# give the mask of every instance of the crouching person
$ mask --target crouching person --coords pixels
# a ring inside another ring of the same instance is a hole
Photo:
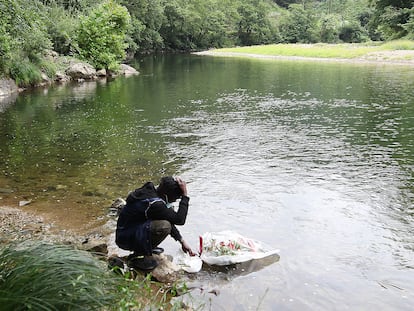
[[[180,242],[183,250],[191,255],[195,255],[188,244],[185,242],[176,226],[185,224],[188,211],[189,201],[186,184],[181,178],[175,178],[169,176],[161,178],[158,188],[156,188],[152,182],[145,183],[142,187],[137,189],[129,194],[126,200],[126,204],[121,211],[117,222],[116,235],[116,244],[122,249],[134,251],[128,258],[128,266],[135,269],[146,270],[152,270],[157,266],[157,262],[153,259],[152,254],[159,254],[163,252],[163,249],[157,246],[170,234],[175,240]],[[179,207],[176,212],[170,205],[180,198]]]

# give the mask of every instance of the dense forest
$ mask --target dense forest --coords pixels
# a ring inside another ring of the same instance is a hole
[[[191,51],[211,48],[276,43],[314,43],[318,42],[335,43],[343,42],[354,43],[373,41],[383,41],[401,38],[414,39],[414,0],[408,0],[144,0],[0,0],[0,76],[8,76],[25,84],[34,82],[40,78],[40,71],[52,76],[54,69],[44,58],[45,51],[53,50],[63,56],[72,56],[88,61],[98,69],[115,69],[121,61],[138,53],[148,53],[164,51]]]

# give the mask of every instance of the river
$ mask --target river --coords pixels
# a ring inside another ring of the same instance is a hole
[[[140,76],[79,84],[59,85],[20,94],[13,105],[0,112],[0,204],[16,206],[19,201],[32,201],[25,208],[43,213],[64,227],[86,233],[106,221],[109,206],[116,197],[125,197],[129,191],[149,180],[157,182],[162,175],[179,175],[187,180],[191,205],[186,225],[180,229],[187,241],[197,250],[199,235],[205,232],[232,230],[265,243],[279,250],[280,260],[226,271],[203,271],[188,280],[206,290],[193,290],[191,301],[212,310],[411,310],[414,302],[414,70],[404,66],[226,58],[189,55],[147,56],[133,64],[141,72]],[[175,253],[179,245],[170,240],[163,243],[167,253]]]

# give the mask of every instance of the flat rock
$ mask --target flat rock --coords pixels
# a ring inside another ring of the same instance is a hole
[[[96,71],[94,67],[89,64],[85,63],[75,63],[71,65],[66,69],[65,73],[74,80],[79,80],[83,79],[88,80],[95,79],[96,77]]]

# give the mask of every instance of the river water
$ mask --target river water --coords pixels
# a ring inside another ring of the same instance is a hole
[[[280,260],[218,271],[207,270],[189,278],[189,283],[204,290],[194,289],[189,300],[209,310],[411,310],[414,303],[414,69],[401,66],[203,57],[191,55],[149,56],[134,63],[141,73],[138,77],[52,87],[21,94],[13,105],[0,111],[0,204],[17,205],[19,201],[32,201],[25,208],[44,213],[63,226],[83,232],[92,230],[107,219],[108,207],[115,197],[125,197],[128,192],[148,180],[158,181],[162,175],[180,175],[187,181],[191,203],[186,225],[180,229],[187,241],[197,250],[199,235],[205,232],[231,230],[266,243],[279,250]],[[175,253],[179,245],[170,240],[163,243],[167,253]]]

